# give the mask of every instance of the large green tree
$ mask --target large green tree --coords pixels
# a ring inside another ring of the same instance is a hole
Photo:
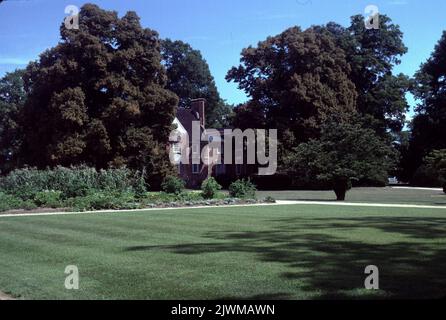
[[[181,41],[174,41],[167,39],[162,41],[162,49],[163,63],[166,69],[168,79],[167,88],[177,94],[179,98],[179,105],[182,107],[189,107],[191,99],[202,98],[206,98],[206,124],[210,127],[219,128],[228,125],[228,118],[231,113],[231,107],[226,104],[220,96],[213,77],[206,61],[202,56],[199,50],[195,50],[188,44]]]
[[[393,75],[393,68],[400,63],[401,56],[408,52],[403,42],[403,34],[398,26],[386,15],[379,15],[379,29],[366,29],[363,15],[356,15],[351,18],[351,25],[346,28],[333,22],[326,25],[313,27],[315,31],[324,33],[328,32],[333,35],[338,46],[344,50],[348,62],[351,67],[350,79],[354,83],[358,93],[357,105],[358,111],[362,116],[362,120],[366,126],[372,128],[382,137],[386,136],[388,131],[397,132],[401,131],[405,124],[405,115],[409,108],[406,98],[406,94],[412,85],[409,78],[403,74]]]
[[[20,117],[26,97],[22,76],[23,76],[23,70],[18,70],[6,74],[0,81],[0,173],[4,173],[9,171],[17,165],[17,155],[22,142],[22,131],[19,122]]]
[[[157,185],[170,167],[167,152],[168,139],[178,100],[175,94],[165,89],[167,77],[161,62],[160,42],[156,31],[142,28],[137,13],[129,12],[119,19],[116,12],[102,10],[97,5],[87,4],[81,8],[79,16],[79,29],[66,29],[63,23],[60,28],[61,40],[57,46],[42,53],[39,60],[28,65],[24,79],[28,97],[26,104],[24,121],[25,141],[21,152],[25,163],[39,167],[85,163],[99,168],[127,166],[139,169],[146,169],[152,186]]]
[[[259,43],[257,47],[249,47],[242,50],[240,66],[230,69],[226,80],[238,83],[239,88],[245,91],[250,98],[248,104],[239,108],[235,121],[240,117],[251,118],[251,124],[256,127],[278,128],[283,146],[282,150],[293,147],[295,142],[304,142],[311,138],[318,137],[322,125],[328,117],[336,117],[339,122],[348,121],[355,112],[357,95],[354,84],[349,80],[350,67],[346,60],[345,52],[336,45],[334,37],[327,33],[320,33],[310,29],[303,31],[298,27],[293,27],[276,36],[267,39]]]
[[[445,31],[429,59],[421,65],[420,69],[415,75],[416,84],[413,90],[416,97],[420,102],[416,109],[417,113],[411,124],[412,129],[409,149],[407,151],[404,158],[404,178],[411,180],[415,172],[423,163],[423,158],[433,151],[446,148],[446,31]]]
[[[351,124],[329,121],[322,127],[321,139],[312,139],[306,143],[302,143],[286,156],[284,160],[287,173],[298,178],[316,179],[320,180],[331,186],[335,192],[338,200],[345,200],[346,191],[351,187],[352,180],[373,181],[379,181],[386,182],[388,173],[393,167],[395,159],[395,151],[389,146],[386,141],[377,136],[374,130],[361,127],[359,123]]]
[[[439,181],[442,183],[444,193],[446,193],[446,149],[441,149],[443,150],[434,150],[423,160],[426,164],[427,168],[435,172],[438,176]]]

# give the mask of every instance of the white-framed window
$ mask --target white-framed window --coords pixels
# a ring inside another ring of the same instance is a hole
[[[200,164],[192,164],[192,173],[195,174],[199,174],[200,172],[201,167]]]

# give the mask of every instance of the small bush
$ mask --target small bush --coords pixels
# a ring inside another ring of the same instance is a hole
[[[185,182],[179,178],[174,176],[169,176],[167,177],[166,177],[161,186],[163,191],[169,194],[173,194],[178,195],[182,193],[184,191],[185,187]]]
[[[37,209],[38,208],[36,204],[32,201],[30,200],[27,200],[23,201],[20,207],[20,209],[29,210]]]
[[[208,199],[212,199],[217,195],[218,191],[222,189],[222,186],[212,177],[210,177],[203,182],[201,187],[202,193],[203,198]]]
[[[17,209],[23,209],[28,210],[35,209],[37,206],[31,201],[24,201],[21,199],[12,195],[10,195],[0,192],[0,212]]]
[[[203,200],[203,197],[202,193],[198,192],[184,192],[179,195],[175,197],[177,201],[184,202],[195,201],[199,201]]]
[[[34,197],[34,202],[37,206],[41,207],[58,208],[62,207],[63,205],[61,199],[62,192],[58,191],[44,191],[42,192],[37,192],[35,196]]]
[[[232,183],[229,188],[229,192],[231,197],[243,199],[255,199],[256,188],[254,184],[249,180],[243,180],[238,180]]]
[[[23,201],[20,199],[13,196],[2,193],[0,193],[0,212],[1,212],[14,209],[19,209],[22,204]]]
[[[411,185],[419,187],[438,187],[442,186],[441,180],[437,171],[436,172],[433,168],[423,165],[416,170],[416,171],[411,181]]]
[[[273,197],[269,196],[265,198],[264,201],[266,203],[276,203],[276,201]]]
[[[140,207],[140,206],[133,193],[126,192],[122,193],[95,192],[84,197],[80,197],[72,198],[67,201],[68,206],[77,211],[102,210],[106,210],[111,209],[115,210],[124,209],[135,209]]]

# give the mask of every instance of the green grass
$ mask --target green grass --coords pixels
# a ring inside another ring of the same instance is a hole
[[[91,214],[64,216],[0,217],[0,290],[27,299],[222,299],[231,298],[254,299],[393,298],[428,298],[446,296],[446,209],[414,209],[314,206],[296,206],[229,208],[213,208],[133,213]],[[373,292],[363,289],[365,267],[372,264],[380,268],[380,291]],[[66,265],[77,265],[80,273],[80,288],[77,292],[64,289]]]
[[[446,206],[446,195],[441,191],[432,190],[398,189],[386,187],[388,188],[354,188],[347,193],[346,200],[348,202],[364,202],[373,203],[396,204],[409,204]],[[297,200],[320,201],[335,201],[336,197],[333,191],[257,191],[257,197],[261,199],[267,196],[271,196],[278,200]]]

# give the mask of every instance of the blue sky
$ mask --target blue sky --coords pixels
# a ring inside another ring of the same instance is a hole
[[[322,24],[332,21],[348,26],[350,16],[363,13],[366,6],[372,4],[378,6],[381,13],[388,14],[404,33],[404,41],[410,52],[403,57],[401,65],[395,70],[412,76],[420,64],[428,58],[446,26],[444,15],[446,11],[446,2],[439,0],[256,0],[106,0],[99,1],[51,0],[5,0],[0,5],[0,76],[19,67],[24,67],[26,63],[37,58],[42,51],[55,45],[59,39],[59,27],[65,16],[64,10],[67,5],[81,5],[87,2],[93,2],[106,9],[115,10],[121,15],[130,10],[136,11],[141,18],[142,26],[157,30],[163,38],[167,37],[188,42],[195,48],[199,49],[209,64],[222,97],[230,103],[239,103],[246,100],[246,96],[233,84],[227,83],[224,78],[228,70],[238,63],[241,49],[251,44],[256,44],[270,35],[276,35],[291,26],[298,25],[304,28],[314,24]]]

